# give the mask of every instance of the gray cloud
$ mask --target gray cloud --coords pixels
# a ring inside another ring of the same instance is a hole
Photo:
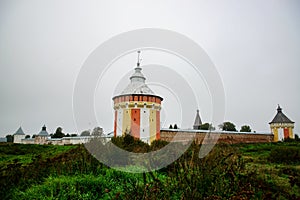
[[[75,131],[72,112],[72,97],[73,85],[80,68],[87,57],[99,44],[113,36],[123,32],[139,28],[150,27],[161,28],[173,30],[188,36],[202,46],[216,66],[223,80],[226,96],[226,119],[234,122],[238,127],[244,124],[249,124],[257,131],[269,131],[268,123],[274,116],[278,102],[283,108],[283,112],[296,123],[296,132],[300,133],[299,124],[300,120],[299,105],[300,99],[299,90],[300,82],[299,78],[300,48],[300,5],[299,1],[260,0],[238,1],[231,0],[225,1],[144,1],[43,1],[33,0],[25,1],[1,0],[0,6],[0,135],[14,132],[21,124],[27,133],[37,133],[44,123],[49,126],[50,132],[55,131],[57,126],[62,126],[67,133]],[[192,125],[195,113],[193,111],[189,119]],[[135,62],[128,61],[123,65],[131,65]]]

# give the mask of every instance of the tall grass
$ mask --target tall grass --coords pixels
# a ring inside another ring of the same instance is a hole
[[[202,160],[198,156],[200,146],[194,143],[177,161],[164,168],[153,172],[138,174],[132,174],[111,169],[98,162],[95,158],[88,153],[84,146],[80,145],[62,148],[55,153],[47,153],[48,149],[57,148],[50,145],[43,146],[37,145],[41,153],[33,153],[30,163],[12,159],[0,165],[0,199],[7,199],[275,199],[293,199],[300,198],[300,170],[296,162],[269,162],[269,157],[279,149],[299,145],[293,143],[233,145],[219,144]],[[129,138],[117,138],[112,141],[126,150],[137,152],[146,152],[156,150],[167,144],[159,141],[150,146],[139,141],[133,141]],[[32,155],[30,149],[36,146],[28,146],[29,149],[24,151],[24,156]],[[12,150],[4,150],[3,155],[13,155]],[[27,149],[26,145],[15,147]],[[16,148],[12,145],[6,148]],[[131,141],[131,145],[125,144]],[[295,148],[289,149],[294,152]]]

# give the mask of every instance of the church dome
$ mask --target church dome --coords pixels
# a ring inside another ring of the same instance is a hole
[[[38,136],[48,136],[49,135],[46,129],[46,128],[45,124],[42,128],[43,129],[39,132]]]
[[[154,93],[145,83],[146,78],[144,76],[141,71],[143,69],[138,66],[137,66],[134,73],[130,78],[131,82],[128,85],[123,91],[121,94],[123,95],[128,94],[145,94],[154,95]]]

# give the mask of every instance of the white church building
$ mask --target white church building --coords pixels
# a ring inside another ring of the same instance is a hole
[[[26,134],[24,132],[21,127],[13,134],[14,138],[14,143],[25,144],[48,144],[59,145],[78,144],[82,144],[86,143],[92,139],[96,137],[92,135],[90,136],[79,136],[71,137],[55,138],[51,138],[51,137],[47,131],[47,129],[45,125],[44,125],[41,130],[35,137],[36,138],[25,138]],[[101,137],[106,139],[106,141],[111,140],[109,139],[113,136],[106,135],[102,135]]]

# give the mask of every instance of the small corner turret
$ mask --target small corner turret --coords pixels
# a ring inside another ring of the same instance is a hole
[[[269,123],[270,125],[271,131],[274,136],[274,142],[283,141],[284,139],[291,138],[293,139],[294,137],[293,128],[294,130],[294,122],[289,119],[282,111],[282,109],[278,103],[277,112],[275,116],[271,122]]]

